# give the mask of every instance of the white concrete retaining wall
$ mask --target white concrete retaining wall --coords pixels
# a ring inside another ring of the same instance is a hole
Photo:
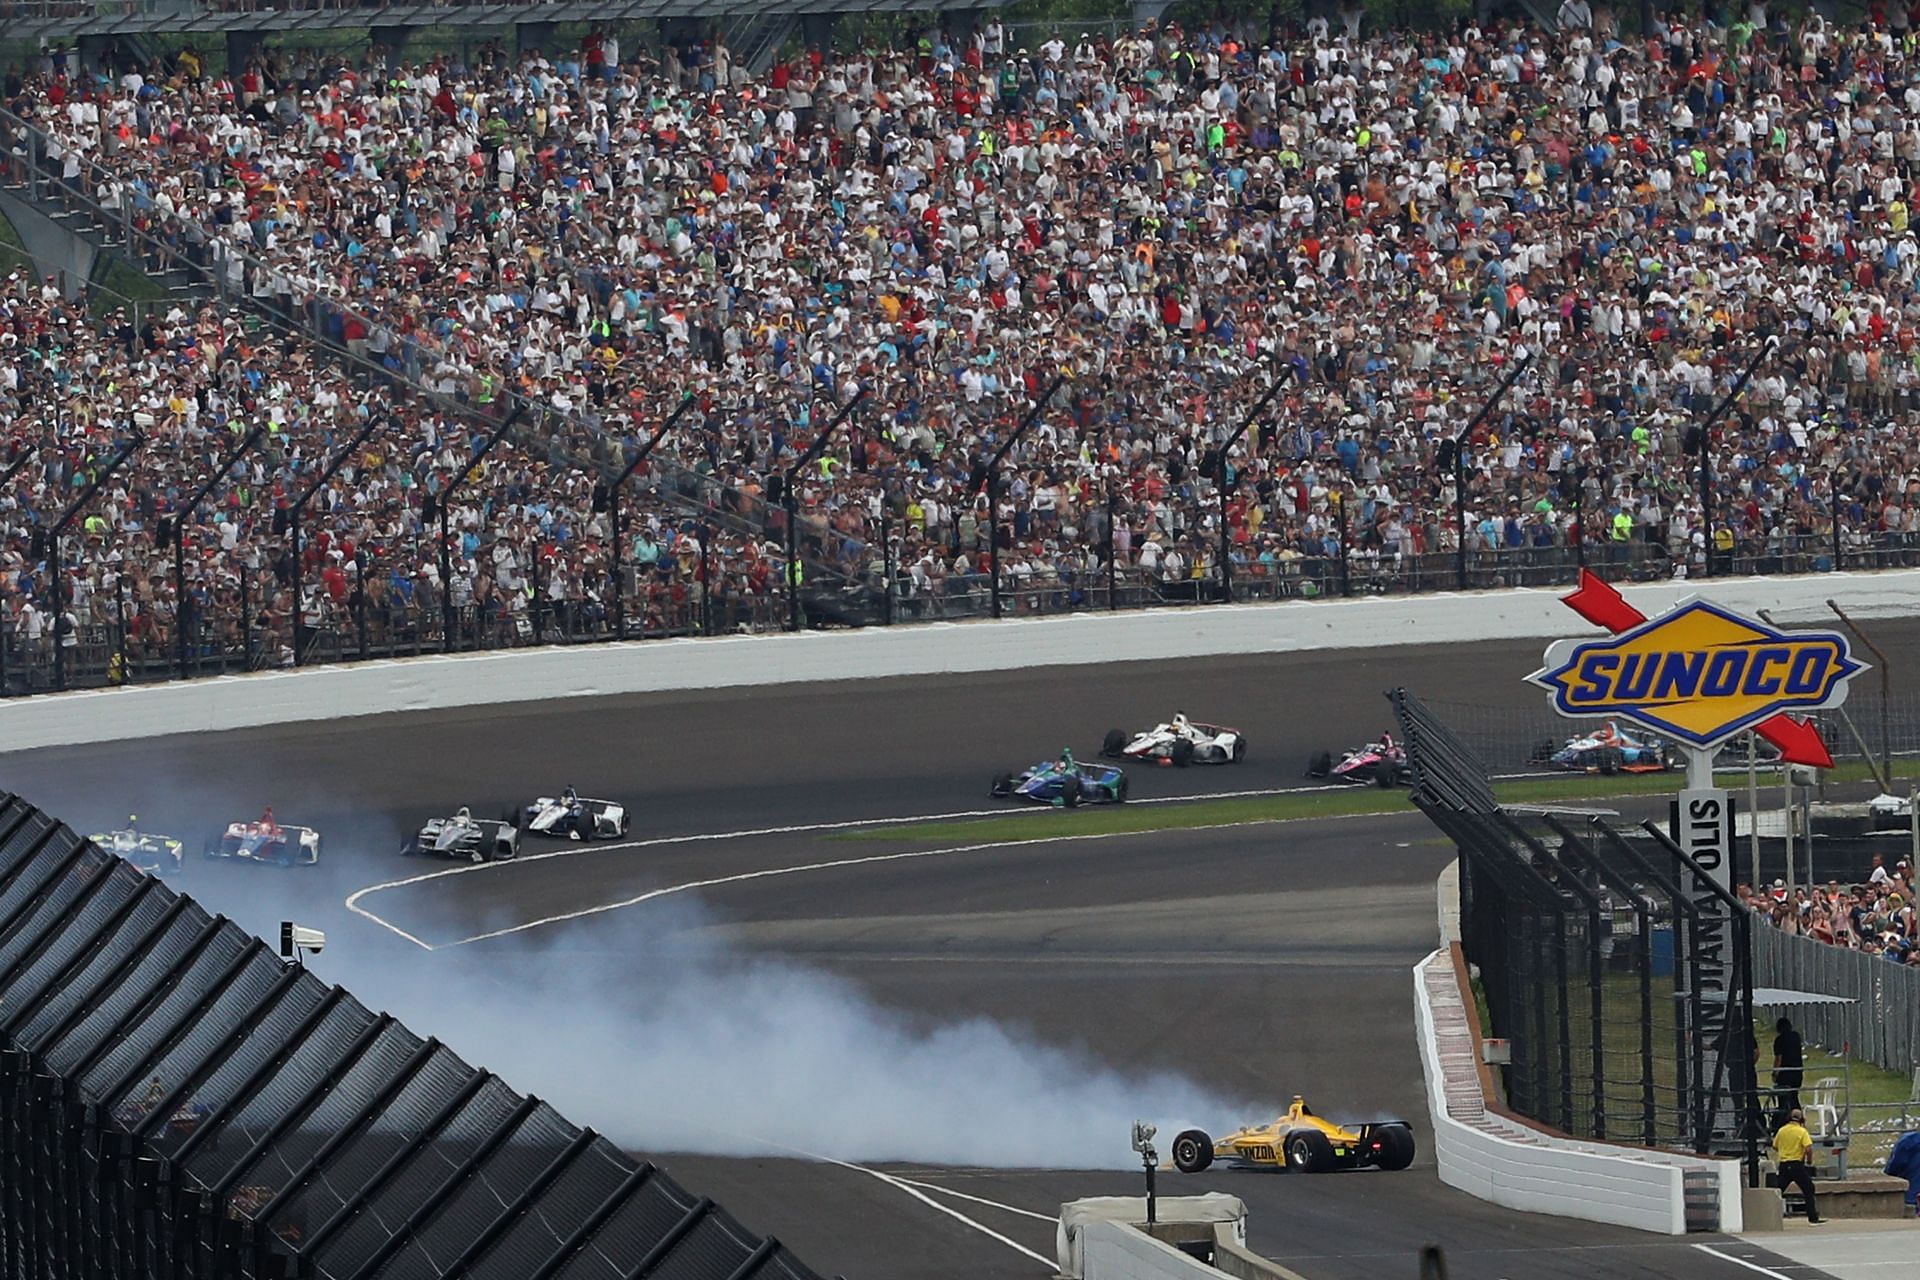
[[[1742,1229],[1738,1163],[1557,1138],[1486,1110],[1475,1063],[1478,1052],[1463,1017],[1451,954],[1443,948],[1415,969],[1416,1026],[1434,1134],[1434,1154],[1442,1182],[1502,1206],[1678,1235],[1686,1232],[1683,1173],[1691,1168],[1711,1170],[1720,1181],[1720,1230],[1733,1233]]]
[[[1220,1272],[1173,1247],[1156,1240],[1131,1225],[1112,1221],[1087,1223],[1082,1236],[1082,1263],[1084,1280],[1220,1280]]]
[[[0,704],[0,751],[375,714],[609,695],[1234,654],[1448,644],[1499,638],[1578,636],[1590,629],[1560,602],[1558,591],[1510,591],[1184,608],[985,623],[917,625],[866,631],[660,641],[405,659],[9,700]],[[1832,619],[1821,602],[1833,596],[1860,617],[1920,615],[1920,570],[1646,585],[1625,588],[1627,598],[1650,616],[1697,592],[1737,609],[1770,608],[1781,622]]]

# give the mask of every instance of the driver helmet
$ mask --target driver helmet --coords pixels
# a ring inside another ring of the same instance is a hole
[[[1177,712],[1172,721],[1175,728],[1182,731],[1186,730],[1191,726],[1187,715],[1183,712]]]

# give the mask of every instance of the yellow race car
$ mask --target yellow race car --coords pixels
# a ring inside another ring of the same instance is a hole
[[[1335,1124],[1313,1114],[1301,1097],[1295,1096],[1289,1109],[1271,1124],[1244,1128],[1217,1140],[1200,1130],[1185,1130],[1176,1136],[1171,1147],[1172,1164],[1183,1173],[1200,1173],[1219,1159],[1244,1168],[1285,1168],[1294,1172],[1315,1173],[1344,1168],[1375,1167],[1388,1170],[1407,1169],[1417,1152],[1412,1127],[1405,1121],[1370,1122],[1348,1127]]]

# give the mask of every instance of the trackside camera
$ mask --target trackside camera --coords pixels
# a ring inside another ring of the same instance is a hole
[[[284,959],[298,960],[305,954],[319,955],[323,950],[326,942],[325,935],[321,930],[299,925],[291,921],[282,921],[280,953]]]

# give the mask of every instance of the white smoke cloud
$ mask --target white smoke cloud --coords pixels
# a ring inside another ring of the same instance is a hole
[[[519,941],[420,956],[413,964],[317,964],[315,968],[525,1090],[634,1150],[746,1156],[796,1152],[856,1162],[906,1161],[991,1167],[1126,1168],[1138,1161],[1127,1144],[1132,1121],[1149,1118],[1160,1125],[1163,1151],[1178,1128],[1200,1126],[1218,1134],[1257,1113],[1175,1075],[1118,1073],[1084,1051],[1056,1047],[987,1018],[940,1021],[878,1004],[854,982],[774,956],[744,954],[692,935],[702,922],[692,910],[648,912],[646,926],[621,920],[594,926],[588,950],[577,935],[551,949]]]

